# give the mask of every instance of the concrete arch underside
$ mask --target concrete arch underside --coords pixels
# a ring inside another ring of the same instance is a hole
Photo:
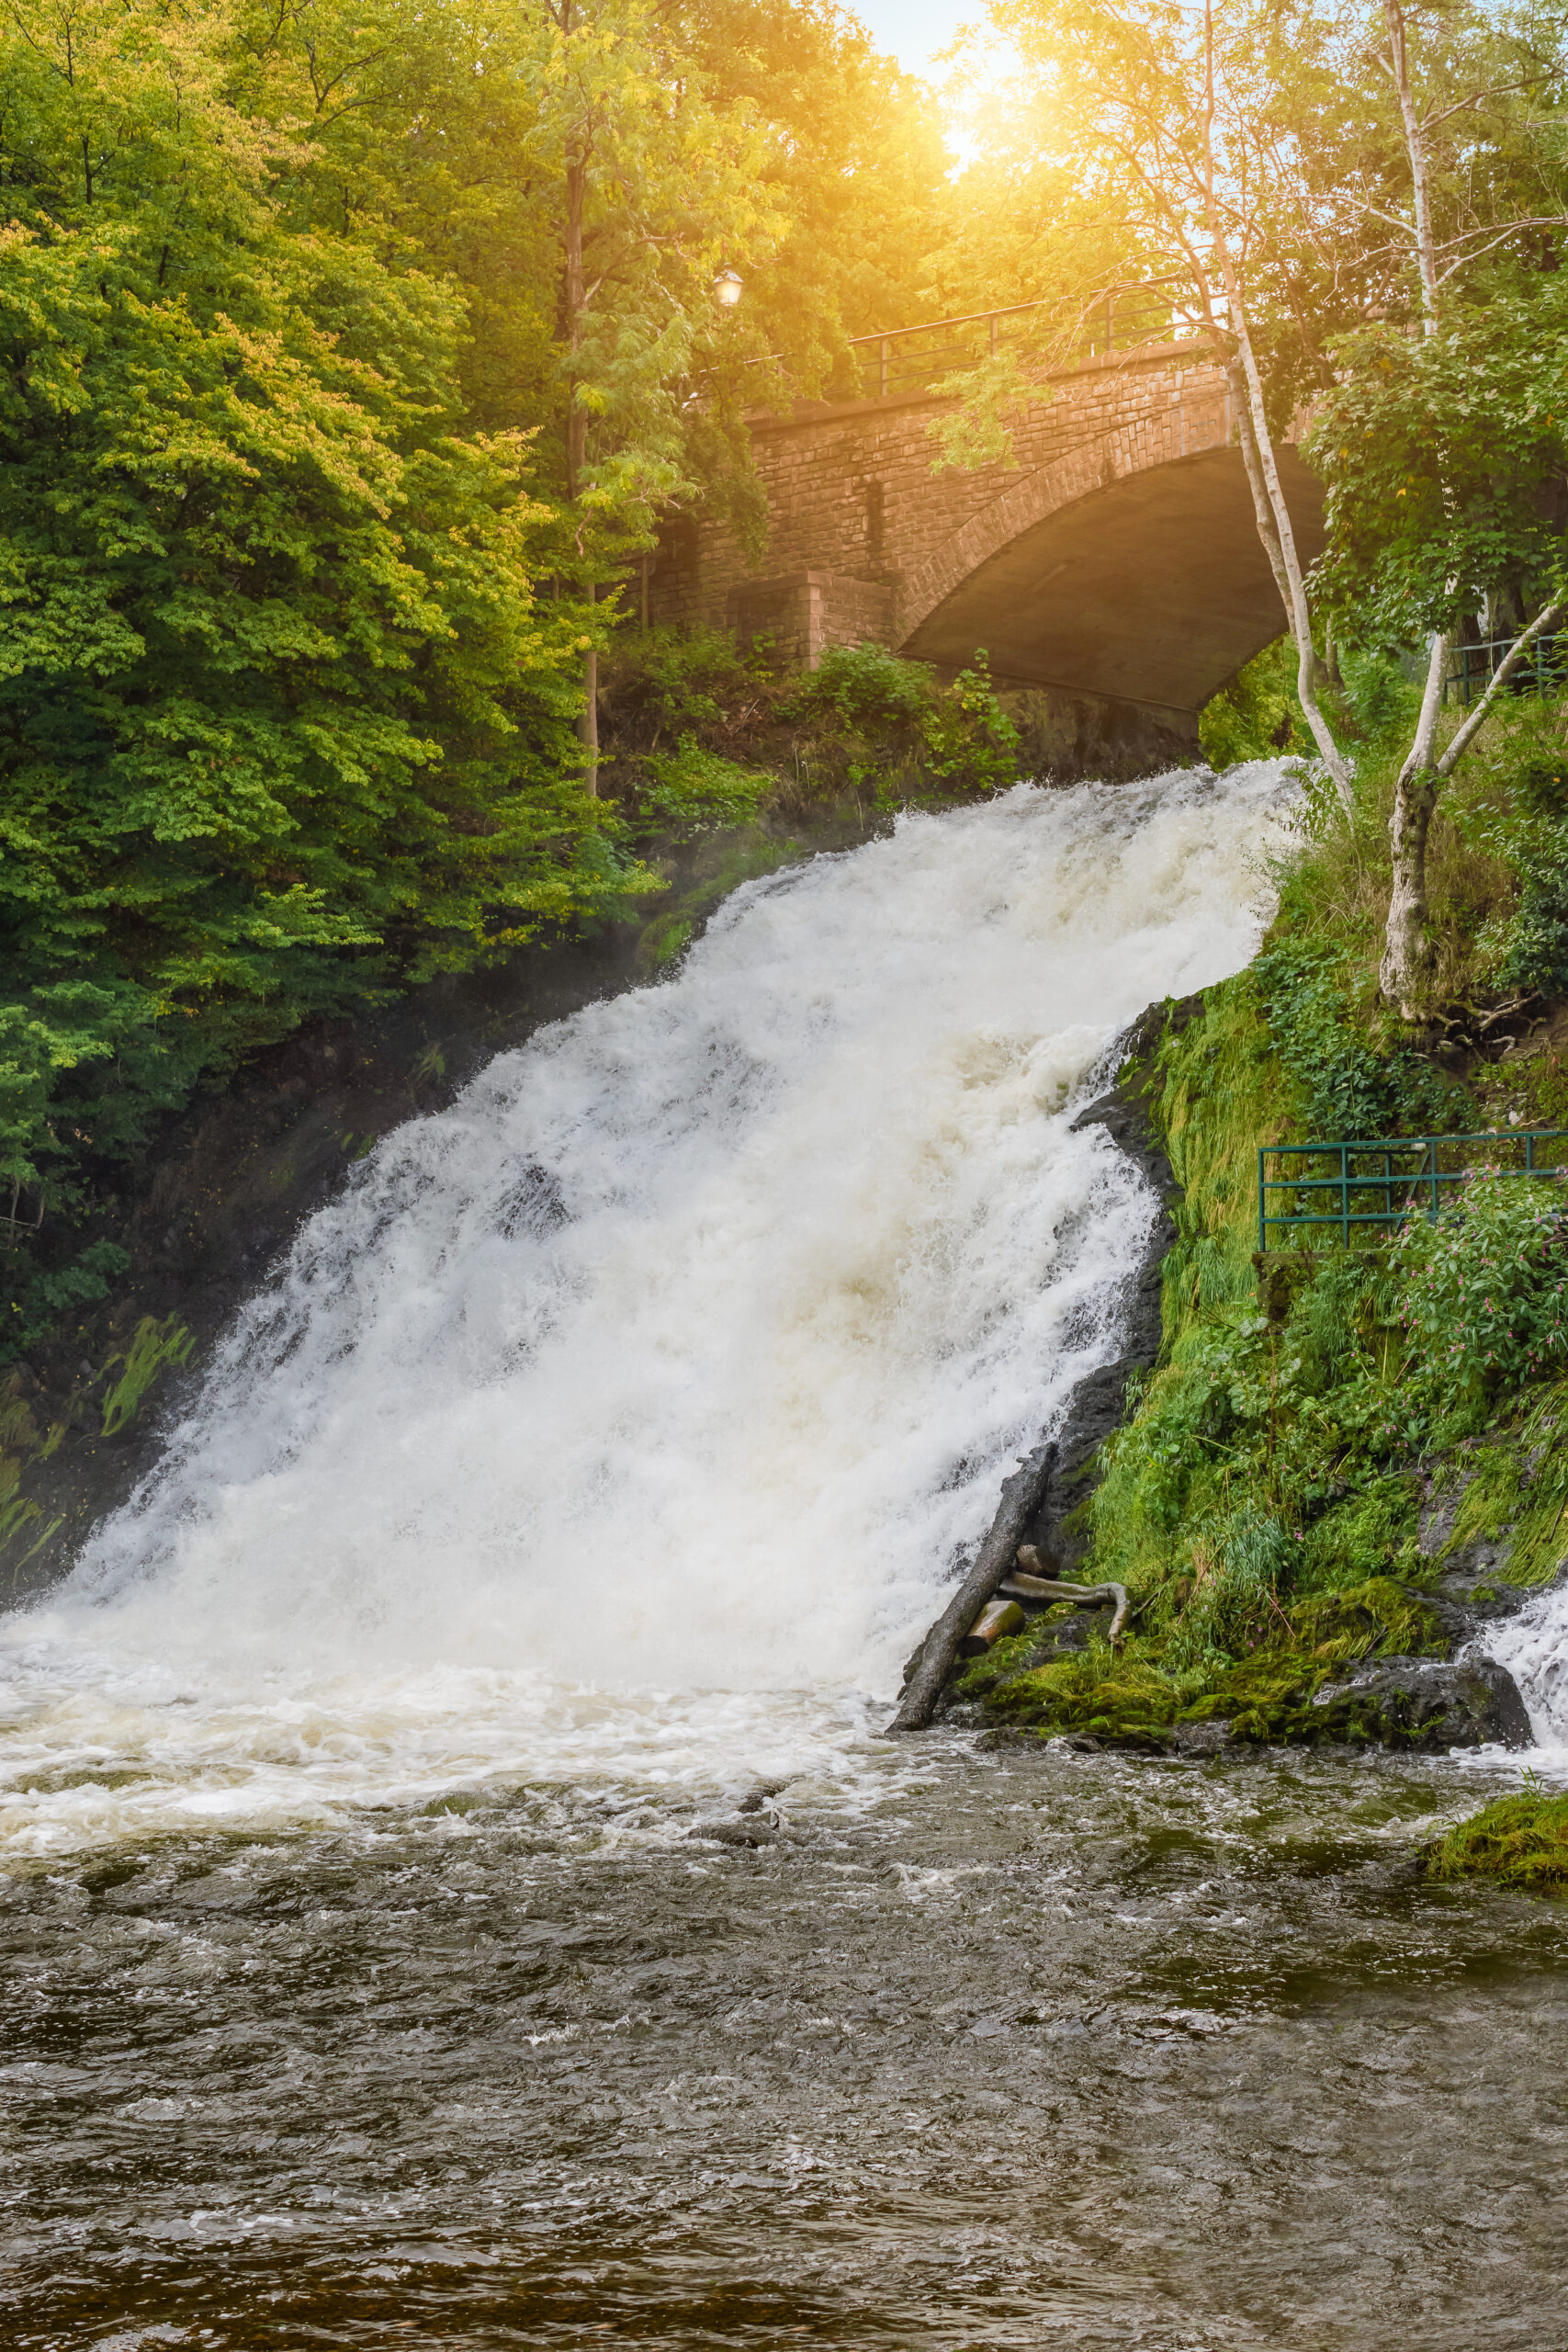
[[[1286,627],[1280,598],[1258,531],[1240,448],[1230,445],[1122,472],[1061,503],[1051,503],[1047,481],[1018,485],[986,515],[974,516],[899,599],[898,650],[944,667],[963,666],[984,649],[998,682],[1135,708],[1179,738],[1190,738],[1203,705]],[[1279,449],[1280,469],[1303,566],[1315,558],[1323,541],[1321,486],[1289,446]],[[1018,511],[1027,503],[1050,509],[1025,522]],[[926,602],[944,572],[954,583]]]

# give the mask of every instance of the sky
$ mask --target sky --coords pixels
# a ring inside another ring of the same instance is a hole
[[[908,72],[925,73],[932,54],[949,45],[960,22],[983,17],[983,0],[849,0],[852,10],[884,51],[896,57]]]

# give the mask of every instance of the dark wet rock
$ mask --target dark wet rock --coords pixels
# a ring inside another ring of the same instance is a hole
[[[1175,1725],[1169,1734],[1168,1746],[1176,1755],[1194,1758],[1205,1758],[1218,1754],[1232,1744],[1232,1726],[1227,1719],[1215,1719],[1203,1722]]]
[[[1414,1657],[1393,1657],[1369,1663],[1345,1679],[1320,1690],[1312,1700],[1305,1718],[1323,1740],[1438,1751],[1497,1743],[1512,1749],[1530,1746],[1532,1737],[1527,1709],[1510,1673],[1493,1660],[1482,1658],[1452,1662]]]
[[[1425,1605],[1442,1623],[1451,1653],[1469,1648],[1485,1652],[1489,1629],[1513,1617],[1545,1592],[1568,1581],[1568,1561],[1544,1584],[1520,1585],[1495,1578],[1484,1560],[1465,1559],[1447,1571],[1433,1590],[1421,1595]]]
[[[759,1848],[781,1844],[781,1833],[777,1828],[761,1818],[753,1817],[748,1819],[699,1824],[686,1832],[689,1839],[712,1841],[737,1848]]]
[[[1155,1364],[1161,1343],[1161,1263],[1176,1238],[1171,1208],[1180,1192],[1150,1114],[1148,1092],[1155,1052],[1167,1034],[1179,1034],[1201,1009],[1201,997],[1194,994],[1173,1006],[1151,1005],[1124,1035],[1118,1084],[1074,1119],[1075,1131],[1098,1125],[1138,1167],[1159,1197],[1160,1212],[1152,1223],[1141,1261],[1129,1275],[1122,1305],[1122,1347],[1115,1361],[1087,1376],[1077,1387],[1057,1440],[1057,1458],[1047,1492],[1026,1533],[1053,1574],[1072,1570],[1081,1563],[1088,1548],[1081,1516],[1100,1478],[1100,1448],[1124,1421],[1127,1380]]]
[[[1443,1589],[1450,1582],[1461,1590],[1467,1586],[1495,1581],[1506,1575],[1512,1551],[1512,1529],[1495,1534],[1474,1536],[1444,1562]]]

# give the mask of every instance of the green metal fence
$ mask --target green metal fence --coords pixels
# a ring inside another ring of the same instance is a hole
[[[1451,693],[1467,707],[1484,690],[1517,640],[1510,637],[1472,644],[1461,644],[1453,649],[1452,664],[1444,676],[1442,695],[1446,704]],[[1565,657],[1568,653],[1562,636],[1555,633],[1536,639],[1507,683],[1509,691],[1516,695],[1538,694],[1549,697],[1561,694],[1565,681]]]
[[[1482,1165],[1506,1175],[1568,1177],[1568,1132],[1516,1129],[1472,1135],[1398,1138],[1364,1142],[1347,1140],[1262,1147],[1258,1152],[1258,1248],[1261,1254],[1282,1238],[1309,1242],[1315,1236],[1336,1235],[1345,1244],[1372,1238],[1367,1228],[1395,1227],[1413,1214],[1435,1216],[1454,1187],[1464,1184]]]

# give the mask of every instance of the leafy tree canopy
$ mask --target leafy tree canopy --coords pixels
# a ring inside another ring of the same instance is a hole
[[[835,8],[735,0],[531,0],[522,8],[386,0],[210,0],[194,12],[141,0],[16,0],[0,25],[0,1182],[69,1199],[86,1163],[125,1153],[198,1080],[306,1019],[491,957],[542,931],[604,918],[651,885],[616,811],[583,791],[582,659],[606,625],[601,594],[669,501],[755,507],[739,416],[761,388],[817,384],[882,304],[901,311],[945,160],[925,101]],[[887,187],[886,226],[856,243],[846,223],[874,181]],[[746,274],[747,310],[727,318],[710,290],[721,266]],[[574,206],[580,277],[567,299]]]

